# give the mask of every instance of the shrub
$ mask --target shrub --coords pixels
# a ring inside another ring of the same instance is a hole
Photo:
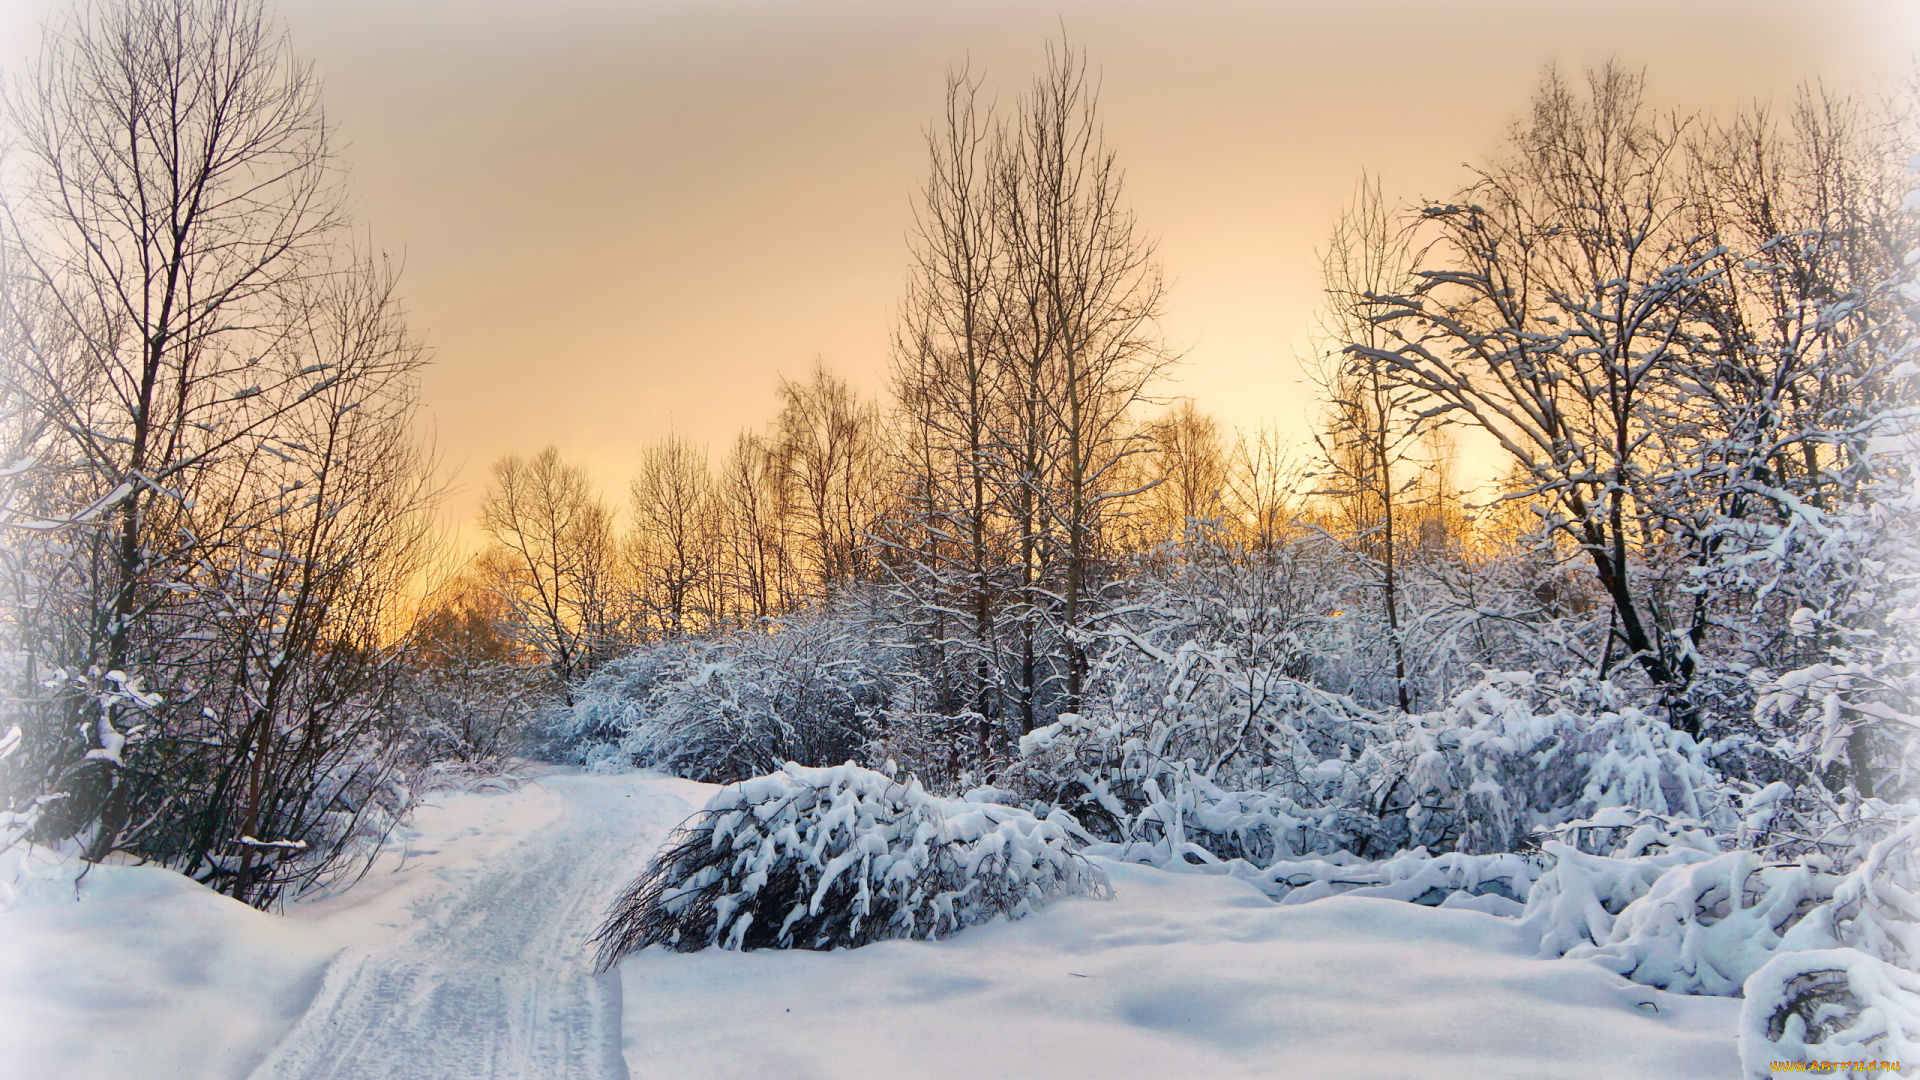
[[[725,949],[855,947],[890,938],[936,939],[1001,915],[1017,919],[1055,897],[1074,894],[1111,895],[1105,875],[1073,851],[1070,821],[1061,815],[1042,820],[1014,806],[937,798],[910,778],[903,783],[851,764],[813,769],[789,763],[779,772],[726,786],[672,835],[646,871],[622,894],[596,938],[603,970],[628,953],[656,944],[674,951],[694,951],[716,945]]]
[[[558,710],[548,723],[547,753],[557,759],[600,769],[646,767],[705,782],[728,783],[767,773],[789,760],[817,766],[862,757],[883,721],[895,679],[892,651],[853,615],[832,607],[800,613],[774,627],[741,631],[717,641],[678,640],[642,646],[608,664],[575,688],[572,705]]]
[[[1920,976],[1852,949],[1843,948],[1779,953],[1745,981],[1738,1042],[1744,1073],[1750,1080],[1777,1075],[1776,1062],[1891,1062],[1894,1067],[1920,1059]]]
[[[1644,710],[1622,703],[1609,685],[1537,679],[1527,673],[1490,673],[1430,714],[1369,713],[1348,700],[1290,680],[1273,681],[1252,713],[1209,694],[1193,649],[1173,658],[1160,698],[1136,688],[1081,715],[1069,714],[1021,739],[1022,762],[1011,774],[1024,795],[1065,808],[1103,839],[1154,849],[1158,863],[1181,858],[1243,859],[1257,866],[1344,851],[1373,860],[1406,850],[1492,854],[1526,849],[1553,830],[1609,813],[1689,823],[1693,829],[1728,833],[1742,826],[1740,790],[1715,771],[1715,756],[1732,748],[1686,736]]]

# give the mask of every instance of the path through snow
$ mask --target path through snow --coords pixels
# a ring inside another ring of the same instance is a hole
[[[490,859],[453,871],[450,887],[415,902],[416,924],[391,941],[348,948],[330,963],[315,1001],[282,1043],[252,1075],[259,1080],[319,1080],[533,1078],[544,1080],[627,1080],[620,1039],[620,984],[617,975],[594,975],[587,941],[616,893],[636,874],[665,831],[690,811],[675,784],[629,778],[551,776],[540,782],[563,802],[558,818]]]

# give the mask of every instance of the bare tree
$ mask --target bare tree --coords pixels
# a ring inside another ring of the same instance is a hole
[[[1007,414],[994,343],[1003,271],[993,175],[997,136],[979,103],[980,83],[963,71],[948,74],[943,122],[927,131],[928,171],[916,212],[909,286],[894,344],[894,392],[903,420],[897,445],[904,517],[890,529],[896,584],[928,621],[924,631],[950,705],[973,712],[978,755],[989,756],[1000,707],[1003,658],[1000,637],[1007,557],[1001,496],[1009,486],[996,472],[1004,460],[998,438]]]
[[[1321,263],[1328,303],[1321,332],[1336,350],[1316,375],[1329,408],[1325,432],[1318,437],[1327,490],[1345,517],[1345,530],[1356,550],[1379,568],[1379,590],[1390,637],[1397,703],[1404,712],[1411,709],[1401,623],[1400,534],[1409,488],[1418,482],[1418,463],[1410,458],[1429,426],[1419,409],[1421,393],[1398,383],[1389,362],[1380,357],[1389,335],[1373,321],[1370,298],[1409,291],[1413,256],[1383,198],[1377,178],[1363,177],[1351,205],[1341,216]]]
[[[338,380],[314,391],[278,425],[263,457],[278,467],[261,469],[257,460],[227,488],[235,508],[262,518],[196,568],[205,580],[218,582],[226,611],[211,614],[214,663],[229,668],[201,696],[215,700],[221,684],[239,691],[225,710],[246,720],[230,763],[244,778],[238,829],[244,843],[231,892],[239,898],[265,903],[287,884],[286,876],[259,865],[285,850],[244,841],[248,837],[300,837],[307,845],[348,843],[351,834],[320,828],[329,790],[343,783],[378,783],[387,763],[365,756],[366,739],[393,697],[395,657],[388,644],[398,608],[429,547],[429,511],[439,496],[410,429],[415,403],[413,377],[423,358],[400,318],[391,272],[369,262],[309,283],[289,346],[313,366],[324,365]],[[203,829],[209,868],[227,870],[210,854],[225,838]]]
[[[1871,390],[1873,290],[1869,266],[1891,266],[1892,185],[1864,198],[1844,193],[1863,190],[1832,115],[1802,106],[1803,139],[1784,144],[1751,120],[1692,145],[1693,119],[1659,114],[1643,103],[1643,78],[1611,66],[1590,75],[1584,94],[1550,74],[1502,156],[1452,202],[1422,212],[1436,243],[1410,291],[1371,297],[1374,320],[1392,341],[1352,351],[1391,364],[1396,381],[1426,397],[1430,413],[1488,431],[1529,482],[1513,496],[1538,502],[1548,525],[1584,555],[1611,607],[1612,628],[1590,661],[1604,674],[1622,654],[1663,692],[1674,725],[1698,732],[1716,640],[1734,631],[1727,591],[1706,584],[1718,574],[1748,575],[1753,551],[1780,546],[1784,522],[1845,493],[1848,430],[1868,413],[1856,395]],[[1798,191],[1780,168],[1788,145],[1800,147]],[[1745,694],[1744,677],[1731,671],[1719,693]],[[1731,541],[1761,541],[1743,555]]]
[[[23,547],[10,601],[28,692],[11,704],[28,735],[10,790],[69,792],[42,824],[43,839],[74,838],[93,859],[122,849],[165,861],[255,904],[332,869],[364,836],[353,823],[385,767],[379,702],[391,685],[383,635],[395,587],[420,553],[424,465],[406,432],[421,354],[400,320],[392,273],[348,237],[316,79],[252,0],[133,0],[87,6],[50,37],[40,61],[6,90],[4,112],[14,147],[5,187],[9,393],[26,414],[38,416],[36,466],[14,505],[35,522],[64,524]]]
[[[1459,201],[1424,212],[1451,265],[1420,271],[1417,288],[1379,301],[1374,319],[1393,336],[1388,347],[1362,346],[1353,353],[1391,363],[1401,383],[1434,399],[1448,417],[1486,429],[1534,482],[1523,495],[1546,500],[1555,525],[1585,553],[1613,606],[1617,641],[1653,682],[1666,689],[1675,724],[1697,731],[1700,717],[1685,693],[1698,658],[1691,641],[1675,634],[1658,592],[1637,581],[1639,574],[1663,572],[1642,557],[1661,548],[1658,514],[1646,483],[1647,442],[1675,365],[1693,346],[1705,296],[1698,284],[1717,254],[1712,241],[1689,228],[1681,166],[1685,120],[1657,115],[1642,103],[1643,78],[1611,66],[1592,75],[1584,97],[1551,73],[1535,99],[1531,118],[1512,132],[1508,156],[1487,169]]]
[[[542,655],[560,694],[570,701],[572,682],[590,672],[609,647],[611,514],[592,494],[585,470],[561,461],[557,448],[549,446],[530,459],[511,454],[497,461],[481,512],[481,525],[497,546],[490,559],[495,587],[514,613],[516,632],[522,642]]]
[[[1849,524],[1883,497],[1885,478],[1898,473],[1898,456],[1875,451],[1912,426],[1912,382],[1899,376],[1900,299],[1890,287],[1915,239],[1911,217],[1899,210],[1907,183],[1899,168],[1913,148],[1912,99],[1875,109],[1817,88],[1805,88],[1782,114],[1757,106],[1700,131],[1690,147],[1693,226],[1721,244],[1703,318],[1708,346],[1689,355],[1680,372],[1688,391],[1673,400],[1655,440],[1661,456],[1693,463],[1692,469],[1659,478],[1667,526],[1686,547],[1696,583],[1684,611],[1689,635],[1714,642],[1738,669],[1721,680],[1744,695],[1749,668],[1844,666],[1851,658],[1846,612],[1882,606],[1862,569],[1873,531]],[[1831,749],[1828,781],[1873,796],[1875,760],[1899,760],[1907,731],[1868,705],[1822,727],[1845,735],[1845,750]],[[1798,610],[1818,629],[1795,634],[1792,619]]]
[[[1145,463],[1135,474],[1142,482],[1127,485],[1147,487],[1131,510],[1138,545],[1147,546],[1182,540],[1191,528],[1222,521],[1230,463],[1216,421],[1196,409],[1191,399],[1182,398],[1167,414],[1144,428],[1154,452],[1142,456]]]
[[[979,84],[964,73],[949,75],[943,122],[928,134],[929,169],[913,237],[913,270],[895,347],[895,389],[901,405],[900,473],[906,478],[904,518],[894,524],[890,550],[907,570],[901,581],[929,614],[925,635],[976,717],[983,759],[1001,718],[1028,731],[1047,713],[1074,707],[1087,674],[1086,639],[1120,539],[1112,530],[1138,486],[1131,459],[1152,449],[1131,415],[1170,358],[1156,336],[1162,288],[1152,249],[1125,205],[1122,173],[1104,140],[1084,57],[1061,44],[1010,119],[999,121],[979,105]]]
[[[771,445],[781,480],[784,516],[800,565],[805,569],[814,597],[830,597],[865,571],[868,541],[876,520],[884,479],[879,409],[873,402],[864,402],[848,384],[817,364],[807,383],[781,382],[781,408],[775,420]]]
[[[672,637],[713,628],[720,617],[716,559],[719,539],[715,495],[705,453],[682,438],[672,436],[648,448],[642,458],[640,472],[630,487],[630,520],[626,553],[655,630]]]
[[[1296,514],[1295,495],[1305,488],[1301,470],[1289,448],[1289,441],[1273,429],[1238,433],[1229,459],[1223,490],[1223,505],[1242,546],[1256,552],[1272,551],[1281,545],[1292,530]]]
[[[1130,420],[1134,407],[1147,399],[1147,386],[1174,360],[1157,335],[1164,290],[1152,243],[1143,236],[1124,198],[1124,175],[1103,137],[1095,85],[1089,85],[1085,56],[1064,44],[1049,47],[1047,70],[1024,95],[997,162],[998,209],[1007,270],[996,333],[1001,367],[1014,408],[1000,442],[1017,486],[1010,499],[1020,536],[1021,585],[1033,613],[1058,625],[1063,709],[1077,708],[1088,667],[1083,636],[1102,585],[1103,530],[1133,492],[1119,484],[1129,458],[1149,448]],[[1030,728],[1039,681],[1031,633],[1023,643],[1022,722]]]
[[[12,361],[20,366],[33,409],[55,419],[89,481],[103,486],[92,500],[109,505],[110,528],[92,531],[95,613],[78,670],[128,672],[140,666],[143,633],[180,594],[166,585],[184,574],[195,558],[176,525],[198,482],[232,452],[244,452],[321,379],[259,361],[285,329],[275,290],[317,272],[317,257],[338,226],[328,145],[313,78],[291,56],[256,4],[155,2],[122,7],[102,5],[77,14],[28,75],[8,88],[5,111],[19,150],[6,210],[11,252],[38,287],[34,301],[51,316],[26,325]],[[103,750],[116,743],[128,703],[111,701],[99,715],[92,745]]]
[[[780,612],[795,591],[789,553],[782,536],[780,475],[777,462],[762,436],[744,431],[737,439],[720,472],[716,489],[722,532],[722,590],[727,599],[725,606],[756,622]]]

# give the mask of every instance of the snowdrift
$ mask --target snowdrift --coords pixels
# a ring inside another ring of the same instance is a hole
[[[1432,1080],[1732,1080],[1739,1066],[1734,1036],[1741,1002],[1726,998],[1677,996],[1635,986],[1594,965],[1534,959],[1532,943],[1513,921],[1473,912],[1341,895],[1303,904],[1275,903],[1249,884],[1219,875],[1181,874],[1094,858],[1114,883],[1111,902],[1056,904],[1033,918],[988,923],[939,942],[893,941],[855,950],[667,953],[655,948],[620,965],[627,1063],[634,1077],[698,1077],[704,1080],[829,1077],[839,1080],[1231,1080],[1368,1077]]]
[[[670,837],[648,869],[616,903],[597,939],[603,970],[630,952],[655,944],[683,953],[717,945],[725,949],[854,947],[889,938],[935,939],[1000,915],[1018,919],[1053,898],[1072,894],[1111,895],[1106,876],[1072,849],[1071,820],[1059,815],[1041,819],[1013,806],[935,798],[913,779],[902,782],[852,764],[816,769],[789,763],[779,772],[726,786]]]
[[[21,845],[0,854],[0,880],[10,886],[0,898],[0,1076],[101,1080],[192,1076],[224,1080],[245,1078],[310,1002],[326,962],[339,946],[324,930],[253,909],[159,866],[90,865],[39,847]]]

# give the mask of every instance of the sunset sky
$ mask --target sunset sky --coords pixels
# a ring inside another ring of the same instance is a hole
[[[1576,69],[1612,58],[1647,69],[1655,96],[1690,107],[1728,107],[1760,96],[1784,103],[1803,79],[1847,90],[1885,85],[1920,48],[1920,3],[1910,0],[1583,2],[1164,3],[869,0],[830,3],[421,0],[289,0],[278,5],[299,53],[318,64],[362,217],[379,244],[403,256],[411,320],[437,357],[423,390],[439,448],[461,487],[448,510],[470,516],[494,457],[555,443],[619,499],[641,446],[673,429],[721,451],[737,430],[771,416],[777,375],[801,376],[816,356],[870,392],[883,388],[892,313],[904,276],[913,193],[924,168],[923,130],[940,107],[944,69],[968,62],[1009,105],[1063,29],[1103,76],[1101,104],[1142,225],[1155,237],[1172,285],[1165,331],[1187,360],[1167,393],[1188,395],[1227,424],[1304,430],[1315,409],[1296,366],[1318,299],[1316,251],[1363,169],[1378,173],[1392,199],[1446,194],[1523,108],[1547,63]],[[31,51],[49,0],[10,0],[0,7],[0,45],[9,64]]]

